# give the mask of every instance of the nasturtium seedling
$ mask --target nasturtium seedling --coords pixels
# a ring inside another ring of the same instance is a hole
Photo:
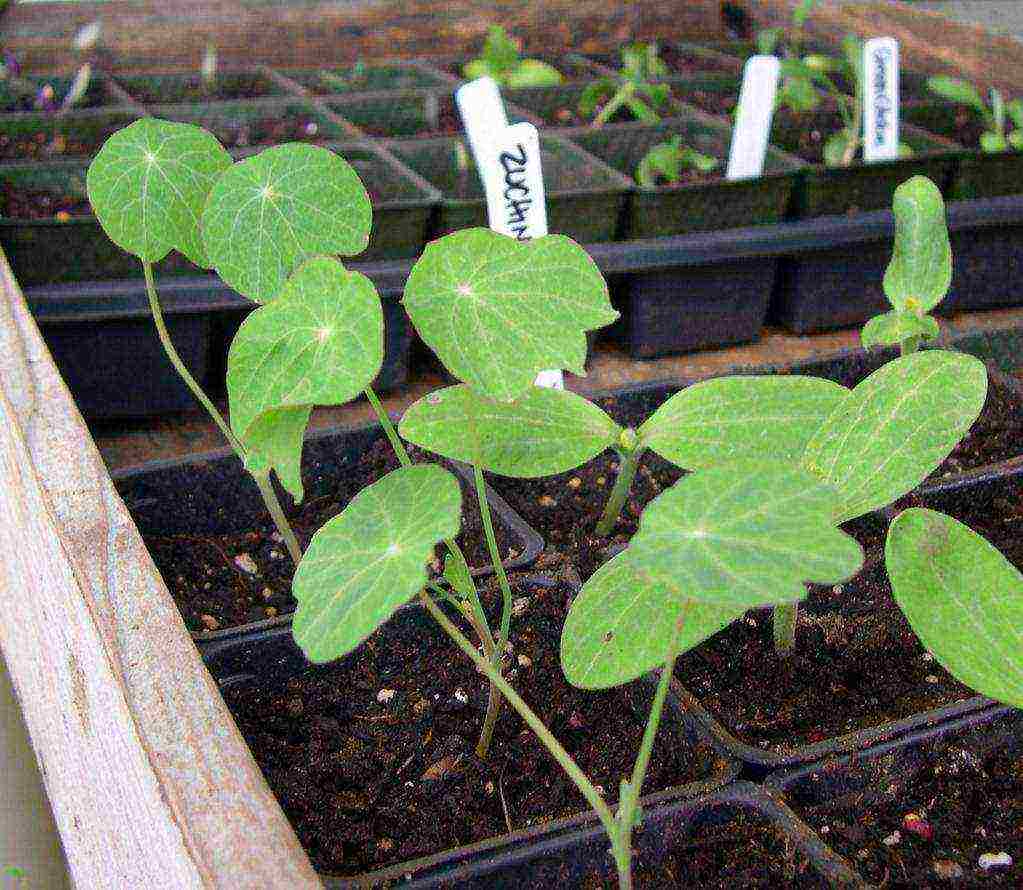
[[[203,241],[212,266],[226,283],[251,300],[266,303],[277,296],[288,276],[303,261],[315,255],[355,255],[365,250],[369,242],[372,212],[369,197],[355,170],[340,156],[319,146],[294,143],[272,147],[232,165],[217,181],[209,197],[202,219]]]
[[[249,314],[232,342],[228,360],[227,384],[232,428],[241,440],[265,456],[294,442],[293,428],[298,423],[296,411],[316,405],[341,405],[353,399],[371,384],[382,366],[384,321],[380,300],[372,281],[360,273],[349,271],[335,258],[316,257],[299,266],[285,283],[276,299]],[[273,439],[279,420],[283,443],[267,446],[266,438]],[[297,465],[302,443],[299,435],[297,454],[287,465]],[[300,500],[302,491],[288,484],[289,490]],[[251,427],[259,421],[255,437]]]
[[[293,590],[298,604],[293,623],[293,636],[311,662],[331,661],[351,651],[424,587],[428,579],[426,565],[438,543],[457,534],[461,524],[461,490],[453,474],[435,465],[418,465],[396,469],[357,494],[342,512],[323,526],[314,536],[294,577]]]
[[[1006,102],[1001,92],[993,87],[990,92],[991,102],[990,106],[985,102],[976,86],[965,80],[943,75],[929,77],[927,84],[930,91],[955,103],[967,106],[979,114],[986,128],[979,138],[980,148],[987,153],[1001,153],[1010,149],[1023,150],[1023,100],[1016,99]],[[1007,133],[1007,117],[1012,120],[1015,129]]]
[[[654,145],[641,159],[636,169],[635,175],[636,183],[645,188],[655,188],[661,180],[673,185],[680,182],[686,170],[694,170],[703,173],[709,173],[720,167],[720,161],[712,156],[704,154],[691,147],[684,145],[681,136],[675,135],[670,140]]]
[[[584,376],[587,350],[586,332],[611,323],[619,314],[611,307],[607,286],[597,266],[582,247],[563,235],[548,235],[525,243],[487,229],[470,229],[450,234],[428,244],[409,275],[402,302],[418,333],[451,373],[486,397],[499,401],[511,401],[526,393],[541,370],[559,368]]]
[[[407,408],[399,426],[402,437],[414,444],[450,459],[479,464],[487,470],[510,477],[535,478],[564,472],[582,465],[617,442],[622,430],[604,411],[584,398],[567,390],[533,387],[514,402],[498,402],[479,395],[465,384],[434,391]]]
[[[200,220],[210,192],[219,176],[231,166],[231,157],[213,135],[195,125],[159,120],[147,116],[114,133],[104,144],[89,167],[86,179],[89,200],[100,224],[109,238],[121,248],[148,263],[157,262],[176,249],[199,267],[209,267],[207,254],[202,242]]]
[[[736,461],[686,476],[648,504],[628,548],[604,565],[588,580],[569,611],[562,637],[562,664],[569,682],[589,688],[604,688],[638,677],[662,660],[667,641],[680,615],[684,635],[686,616],[682,609],[688,602],[704,607],[696,616],[701,627],[712,632],[750,607],[788,603],[805,597],[805,582],[837,583],[857,572],[863,560],[863,551],[855,540],[835,527],[833,517],[839,505],[838,493],[803,470],[784,463]],[[694,645],[705,636],[702,629],[698,639],[685,638]]]
[[[959,521],[933,510],[914,508],[901,513],[890,525],[885,548],[886,565],[895,599],[924,646],[957,679],[982,694],[1015,707],[1023,707],[1023,576],[994,546]]]
[[[839,504],[833,520],[841,523],[885,506],[912,490],[938,468],[968,431],[983,409],[987,391],[987,374],[984,364],[973,356],[930,349],[890,361],[858,384],[819,428],[807,446],[802,465],[839,492]]]
[[[480,57],[467,63],[463,72],[466,78],[472,79],[489,76],[500,85],[511,88],[556,86],[562,82],[561,74],[552,66],[540,60],[528,58],[524,59],[519,56],[520,42],[509,37],[503,27],[491,25]]]

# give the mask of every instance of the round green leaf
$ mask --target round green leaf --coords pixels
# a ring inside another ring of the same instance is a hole
[[[885,549],[886,563],[895,599],[923,644],[950,673],[977,692],[1018,708],[1023,706],[1023,576],[993,545],[958,521],[935,511],[916,508],[901,513],[890,526]]]
[[[550,388],[532,387],[515,402],[497,402],[478,395],[464,384],[432,392],[409,407],[398,426],[400,434],[412,443],[450,459],[479,464],[485,469],[507,476],[522,478],[535,478],[567,471],[579,466],[615,444],[621,431],[617,424],[599,407],[570,391]]]
[[[627,549],[607,562],[589,579],[572,605],[564,625],[561,640],[561,664],[568,682],[580,688],[602,689],[624,684],[663,664],[678,621],[683,620],[677,650],[684,653],[709,638],[741,616],[745,610],[731,609],[714,604],[686,602],[678,599],[673,590],[652,582],[635,564]]]
[[[418,333],[451,373],[490,399],[509,402],[525,394],[541,370],[563,368],[583,376],[587,347],[586,332],[610,323],[619,315],[611,308],[607,286],[596,265],[582,247],[563,235],[548,235],[525,243],[486,229],[468,229],[432,241],[412,269],[402,301]]]
[[[369,197],[356,172],[343,158],[322,147],[300,144],[275,146],[233,165],[216,181],[202,217],[203,239],[212,265],[227,284],[254,301],[267,302],[277,296],[283,283],[297,265],[313,255],[356,255],[367,248],[371,226],[371,207]]]
[[[987,372],[982,362],[969,355],[930,349],[893,360],[863,380],[831,415],[808,444],[802,464],[822,480],[835,487],[841,498],[835,521],[840,523],[887,505],[913,489],[940,465],[974,423],[983,407],[987,390]]]
[[[113,135],[106,141],[90,165],[87,174],[87,192],[94,212],[106,235],[121,248],[147,262],[156,263],[175,248],[198,266],[208,267],[207,256],[202,243],[200,224],[203,207],[216,179],[231,165],[230,155],[212,134],[192,124],[170,122],[147,117],[136,121]]]
[[[293,591],[298,604],[293,623],[293,636],[311,662],[331,661],[353,650],[391,616],[398,607],[411,599],[427,582],[426,562],[432,557],[437,542],[456,536],[460,528],[461,492],[454,475],[435,465],[416,465],[391,472],[356,495],[346,508],[315,534],[294,576]]]
[[[893,255],[883,279],[883,289],[894,309],[927,312],[939,303],[949,291],[952,275],[952,254],[945,216],[945,205],[940,191],[932,181],[922,176],[915,176],[896,187],[893,202],[895,233]]]
[[[754,459],[762,457],[798,461],[811,437],[847,395],[848,389],[831,381],[807,376],[730,376],[705,381],[683,389],[660,406],[638,430],[641,443],[681,467],[692,469],[707,467],[736,459]]]

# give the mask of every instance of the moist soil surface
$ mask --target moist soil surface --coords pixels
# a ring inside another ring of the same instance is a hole
[[[164,81],[155,80],[151,82],[141,80],[125,82],[124,86],[133,97],[145,104],[192,103],[202,103],[214,100],[232,100],[258,98],[273,95],[275,91],[272,81],[260,73],[244,74],[229,73],[219,76],[212,86],[205,83],[200,75],[184,78],[175,78]]]
[[[0,135],[0,160],[13,161],[60,159],[64,157],[91,157],[96,153],[108,137],[122,128],[123,124],[111,124],[110,126],[92,130],[87,134],[78,135],[50,134],[42,131],[30,134]]]
[[[729,57],[722,57],[712,54],[705,55],[684,47],[669,43],[659,47],[659,55],[671,70],[675,74],[688,76],[709,73],[738,73],[741,67],[741,62],[737,59]]]
[[[243,148],[251,146],[274,145],[290,142],[302,142],[320,145],[338,138],[325,132],[322,123],[312,116],[299,115],[282,118],[269,117],[251,121],[227,122],[209,122],[204,124],[226,148]]]
[[[849,859],[872,884],[902,890],[925,888],[1023,887],[1023,751],[1011,745],[978,755],[976,747],[949,739],[924,747],[914,770],[885,778],[884,794],[851,794],[830,805],[816,807],[801,814],[837,852]],[[978,863],[981,855],[1003,852],[1012,856],[1013,865],[982,869]],[[914,830],[907,830],[906,815],[917,816],[924,827]]]
[[[290,589],[295,567],[269,518],[262,525],[244,533],[216,536],[188,535],[147,538],[146,544],[180,610],[190,631],[209,632],[290,613],[296,605]],[[289,519],[304,549],[315,532],[339,513],[360,490],[399,465],[388,443],[382,438],[362,454],[356,467],[337,478],[335,490],[329,496],[308,500],[290,512]],[[463,482],[463,508],[462,531],[457,539],[471,567],[489,566],[490,562],[473,486]],[[519,554],[520,541],[494,513],[494,525],[499,550],[505,560]],[[414,461],[425,456],[411,449]],[[432,569],[439,570],[443,565],[438,561]]]
[[[573,814],[586,808],[584,799],[513,710],[503,708],[486,761],[474,754],[488,694],[480,673],[427,614],[409,609],[395,618],[344,661],[309,669],[293,678],[227,685],[225,699],[273,790],[318,869],[352,875]],[[513,622],[507,675],[524,698],[610,800],[615,800],[619,779],[628,771],[642,736],[654,687],[642,682],[602,693],[577,690],[564,681],[559,659],[560,630],[575,590],[565,582],[553,582],[550,587],[514,580],[517,617]],[[709,777],[726,766],[709,746],[689,741],[679,722],[666,712],[654,748],[644,794]]]
[[[80,195],[68,195],[48,190],[30,189],[19,188],[11,183],[4,183],[0,195],[2,202],[0,213],[3,217],[18,219],[53,219],[62,220],[67,216],[90,216],[92,211],[87,197]]]
[[[367,135],[386,138],[411,136],[420,137],[464,135],[462,122],[453,101],[447,96],[439,97],[436,121],[422,120],[416,128],[409,130],[407,120],[401,120],[401,132],[396,132],[396,128],[388,123],[386,112],[380,112],[379,119],[351,121]],[[336,109],[341,116],[345,118],[345,107],[339,104]]]
[[[738,91],[716,90],[687,86],[676,88],[675,94],[680,101],[696,107],[709,114],[723,117],[731,115],[737,105],[738,97]]]

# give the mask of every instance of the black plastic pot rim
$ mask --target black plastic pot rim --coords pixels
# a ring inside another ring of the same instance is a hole
[[[524,546],[518,555],[502,563],[506,571],[521,571],[532,565],[543,551],[545,543],[541,536],[519,516],[487,482],[486,487],[487,499],[492,509]],[[208,632],[189,631],[199,650],[205,652],[209,645],[227,640],[235,641],[279,628],[290,628],[293,618],[293,612],[254,622],[249,622]],[[114,471],[110,474],[115,485],[163,469],[184,467],[232,457],[236,454],[229,446],[183,457],[148,461],[139,465]],[[349,435],[369,431],[379,431],[381,438],[383,433],[379,423],[370,422],[354,426],[332,426],[309,433],[304,441],[311,442],[340,435]],[[456,462],[452,462],[456,470],[469,485],[473,482],[472,468]],[[474,567],[471,571],[473,578],[484,578],[494,574],[493,566]]]

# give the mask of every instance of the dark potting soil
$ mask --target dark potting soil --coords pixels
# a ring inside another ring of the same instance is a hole
[[[671,848],[663,861],[650,866],[640,858],[635,864],[635,878],[638,887],[653,888],[681,887],[762,890],[826,888],[832,886],[814,870],[809,860],[778,827],[760,814],[737,809],[728,822],[703,821],[681,839],[681,843]]]
[[[396,133],[394,127],[387,122],[386,115],[381,114],[379,120],[359,120],[356,125],[367,135],[379,137],[411,136],[422,137],[460,135],[464,132],[462,122],[453,101],[448,96],[440,97],[437,106],[437,116],[436,121],[422,120],[417,128],[411,132],[403,128],[402,133]],[[340,106],[338,111],[344,117],[344,107]]]
[[[915,769],[896,772],[885,778],[884,793],[850,794],[831,805],[813,808],[802,814],[836,851],[856,863],[863,876],[874,884],[899,890],[921,890],[925,888],[1023,887],[1023,751],[1001,748],[979,757],[974,748],[949,739],[927,747]],[[1012,865],[983,869],[979,863],[981,855],[1005,852],[1012,856]]]
[[[738,98],[737,91],[685,88],[679,87],[676,91],[676,96],[680,101],[696,107],[711,115],[720,116],[727,116],[732,114],[737,104]]]
[[[31,134],[0,135],[0,160],[9,161],[53,159],[59,159],[63,157],[92,157],[109,137],[123,126],[119,124],[113,124],[82,135],[49,134],[41,131]]]
[[[423,611],[400,614],[343,662],[311,668],[287,681],[233,684],[224,689],[224,697],[265,776],[317,868],[349,876],[586,810],[585,800],[519,717],[507,705],[501,712],[488,759],[480,760],[474,753],[488,694],[475,667]],[[513,621],[507,677],[607,797],[615,800],[619,780],[629,772],[643,732],[654,687],[643,681],[597,695],[567,685],[560,668],[558,640],[574,588],[560,582],[548,587],[515,581],[517,618]],[[662,721],[643,792],[651,792],[705,778],[725,767],[711,747],[689,742],[676,719]]]
[[[21,188],[8,182],[3,184],[0,193],[0,216],[13,219],[52,219],[63,221],[71,217],[91,216],[92,212],[88,198],[83,195],[69,195],[47,190]]]
[[[704,55],[687,48],[668,43],[658,48],[660,56],[674,74],[693,75],[705,73],[736,73],[739,69],[739,60],[728,58],[719,58],[713,55]]]
[[[161,79],[147,80],[142,78],[126,82],[127,90],[133,97],[145,104],[194,104],[217,100],[233,100],[265,97],[274,94],[274,86],[270,79],[259,72],[241,74],[231,73],[218,76],[214,84],[208,85],[199,74],[186,78]]]
[[[212,536],[186,535],[146,539],[147,546],[190,630],[194,632],[209,632],[292,612],[296,604],[290,590],[295,567],[268,516],[260,526],[241,534]],[[337,515],[359,491],[399,465],[388,443],[382,438],[361,455],[357,467],[337,477],[335,490],[328,496],[309,500],[290,511],[289,518],[303,548],[327,521]],[[459,477],[463,491],[462,530],[457,540],[472,568],[491,564],[480,519],[474,488]],[[498,547],[503,559],[517,555],[509,531],[495,513],[494,521]],[[413,460],[429,459],[412,449]],[[443,566],[439,559],[433,568],[436,572]]]
[[[250,121],[218,121],[205,124],[226,148],[242,148],[261,145],[276,145],[289,142],[302,142],[319,145],[336,138],[324,132],[322,124],[311,116],[300,115],[281,118],[268,117]]]
[[[724,180],[723,166],[719,159],[718,167],[709,171],[703,171],[693,168],[687,168],[680,171],[680,179],[674,183],[658,178],[657,189],[668,190],[678,189],[693,185],[707,184]]]

